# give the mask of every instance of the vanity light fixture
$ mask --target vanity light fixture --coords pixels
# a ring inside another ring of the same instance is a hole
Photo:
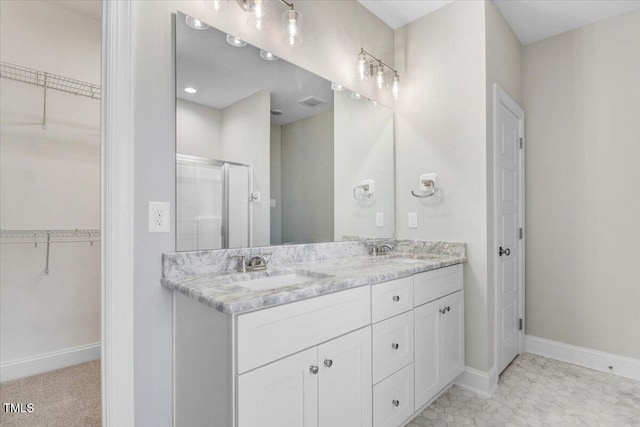
[[[198,30],[205,30],[209,28],[209,25],[195,18],[190,16],[186,16],[186,23],[192,28]]]
[[[205,5],[216,12],[225,10],[228,8],[229,0],[204,0]]]
[[[226,36],[226,40],[229,45],[236,47],[243,47],[247,45],[247,42],[244,41],[237,37],[227,34]]]
[[[331,89],[334,91],[343,91],[344,89],[345,88],[341,85],[335,82],[332,82],[331,85]]]
[[[362,48],[356,57],[357,65],[357,74],[360,80],[365,80],[366,77],[370,76],[374,78],[375,87],[380,90],[384,89],[388,87],[388,80],[386,76],[390,73],[392,74],[390,89],[392,95],[396,100],[399,94],[399,76],[397,71]]]
[[[184,91],[189,94],[193,94],[197,93],[197,90],[195,88],[191,87],[186,87],[185,86]]]
[[[275,61],[279,59],[279,57],[273,54],[272,53],[261,49],[260,52],[260,57],[265,60],[268,61]]]
[[[302,16],[300,12],[296,10],[292,1],[278,0],[278,1],[289,8],[282,14],[283,34],[283,43],[291,47],[295,47],[302,44],[301,20]],[[272,1],[268,0],[236,0],[237,4],[246,12],[250,14],[248,21],[249,26],[261,31],[266,29],[269,25],[270,11],[268,5]],[[229,0],[202,0],[207,7],[217,12],[225,10],[228,6]],[[201,25],[203,22],[198,21]]]

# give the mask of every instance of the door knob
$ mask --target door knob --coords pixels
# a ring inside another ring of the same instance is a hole
[[[319,370],[318,366],[312,365],[311,367],[310,365],[310,369],[309,367],[311,373],[315,375],[316,374],[317,374]]]
[[[325,359],[324,361],[324,365],[329,368],[332,366],[333,362],[331,359]]]
[[[510,255],[510,250],[509,248],[503,249],[500,245],[499,250],[499,256],[505,255],[508,256]]]

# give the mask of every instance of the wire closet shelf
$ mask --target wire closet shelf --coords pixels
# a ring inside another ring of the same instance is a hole
[[[98,85],[54,74],[21,66],[5,62],[0,62],[0,76],[6,78],[41,87],[65,92],[94,99],[100,99],[101,95],[101,87]]]
[[[40,243],[44,245],[46,250],[44,274],[49,276],[50,244],[65,243],[89,243],[91,247],[96,242],[100,242],[100,230],[96,229],[59,229],[57,230],[0,230],[0,244],[33,244],[36,249]]]

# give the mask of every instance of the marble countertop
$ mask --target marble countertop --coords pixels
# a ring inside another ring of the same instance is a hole
[[[237,314],[361,286],[373,284],[408,276],[418,273],[465,262],[466,258],[464,254],[420,254],[394,252],[390,255],[374,256],[358,256],[283,264],[270,267],[265,271],[243,273],[229,272],[194,274],[162,278],[162,286],[179,292],[227,314]],[[253,290],[240,286],[238,283],[257,278],[284,275],[293,273],[309,277],[305,282],[275,289]]]

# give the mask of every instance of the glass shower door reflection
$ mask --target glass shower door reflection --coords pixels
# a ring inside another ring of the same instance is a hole
[[[183,155],[178,155],[176,174],[176,251],[183,251],[247,247],[251,245],[251,166],[247,165]]]

